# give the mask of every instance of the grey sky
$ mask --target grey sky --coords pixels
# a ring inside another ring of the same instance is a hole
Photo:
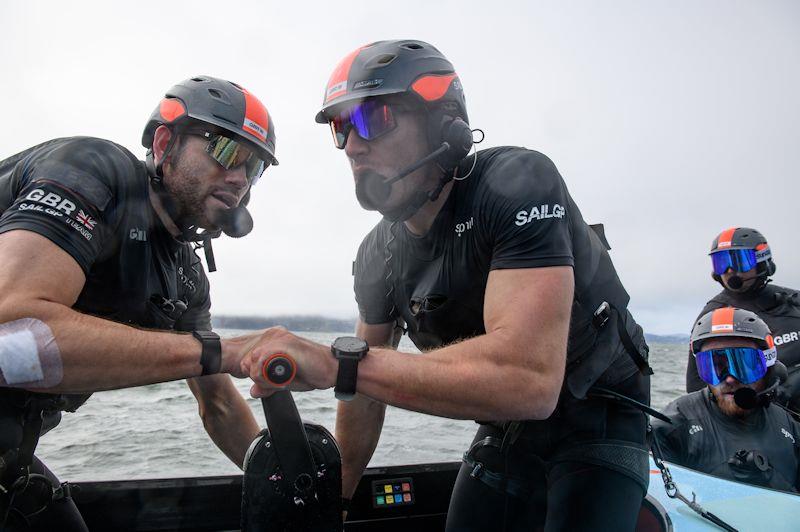
[[[0,159],[50,137],[83,134],[112,139],[144,157],[139,137],[144,123],[165,90],[175,82],[202,73],[235,80],[265,101],[276,124],[279,167],[270,169],[254,191],[252,209],[257,228],[243,240],[219,239],[215,244],[219,272],[211,275],[214,312],[232,314],[318,313],[344,317],[355,315],[350,264],[360,240],[379,218],[358,208],[345,156],[333,147],[328,129],[313,122],[329,74],[340,58],[362,44],[386,38],[418,38],[434,44],[454,62],[465,88],[472,126],[485,129],[485,146],[515,144],[539,150],[555,160],[587,222],[605,222],[615,264],[632,297],[632,309],[646,329],[653,333],[686,332],[694,315],[718,288],[709,276],[708,246],[716,233],[731,225],[754,226],[768,236],[778,268],[777,284],[800,287],[800,251],[797,246],[800,107],[800,3],[792,1],[554,2],[403,1],[399,2],[193,2],[1,2],[0,65],[5,126],[0,133]]]

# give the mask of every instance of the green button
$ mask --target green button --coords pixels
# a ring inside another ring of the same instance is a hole
[[[386,502],[384,502],[384,498],[383,496],[379,496],[375,498],[378,505],[382,505]]]

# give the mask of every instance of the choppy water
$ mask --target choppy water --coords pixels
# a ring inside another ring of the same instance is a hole
[[[61,425],[42,438],[37,453],[62,480],[103,480],[233,474],[240,471],[212,443],[202,427],[194,398],[184,382],[172,382],[131,389],[96,393],[77,413],[64,415]],[[372,461],[372,466],[458,460],[472,438],[477,427],[474,422],[439,418],[388,407],[381,439]],[[651,363],[656,373],[652,381],[652,404],[658,409],[682,393],[687,350],[683,344],[651,344]],[[293,394],[302,418],[334,428],[336,402],[331,390]],[[339,333],[300,333],[306,338],[329,344]],[[247,399],[258,421],[265,426],[260,400]],[[249,398],[249,380],[235,381],[242,395]],[[413,350],[413,346],[404,338],[400,349]],[[219,331],[223,334],[237,331]]]

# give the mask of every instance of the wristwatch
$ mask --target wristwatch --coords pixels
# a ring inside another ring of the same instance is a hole
[[[209,375],[219,373],[221,366],[221,344],[219,335],[211,331],[193,331],[192,335],[202,343],[202,352],[200,360],[202,371],[201,375]]]
[[[369,349],[369,347],[366,341],[357,337],[338,337],[331,346],[331,351],[333,355],[339,362],[336,384],[334,389],[336,399],[347,401],[351,400],[355,397],[358,366],[359,361],[363,359]]]

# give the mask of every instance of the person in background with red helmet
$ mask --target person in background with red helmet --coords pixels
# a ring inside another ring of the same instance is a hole
[[[785,376],[786,369],[779,360],[774,340],[766,323],[752,311],[723,307],[703,314],[696,322],[691,335],[690,348],[696,370],[706,386],[671,402],[664,411],[672,423],[653,418],[654,435],[665,460],[717,476],[786,491],[798,492],[800,485],[800,426],[788,413],[771,402],[779,383]]]
[[[434,47],[420,40],[379,41],[354,50],[333,70],[317,120],[330,126],[336,148],[343,149],[351,164],[357,199],[364,209],[380,211],[384,218],[363,240],[354,263],[355,293],[360,313],[355,337],[341,337],[329,348],[274,329],[244,362],[256,382],[255,395],[276,389],[260,375],[262,363],[273,353],[286,353],[298,362],[293,390],[334,387],[340,400],[336,428],[343,459],[343,495],[350,497],[379,440],[386,404],[439,416],[478,420],[481,425],[456,482],[448,515],[447,530],[531,530],[544,525],[549,530],[633,530],[649,478],[645,414],[629,403],[614,403],[598,396],[601,389],[649,403],[649,369],[643,332],[626,308],[629,299],[613,267],[602,232],[592,230],[583,220],[554,164],[543,154],[517,147],[499,147],[468,154],[473,142],[461,83],[451,63]],[[424,354],[420,356],[394,350],[403,331]]]
[[[771,284],[771,277],[777,272],[771,249],[765,237],[755,229],[743,227],[732,227],[719,234],[712,243],[710,254],[712,261],[712,278],[722,285],[723,290],[709,301],[701,312],[702,316],[715,309],[729,306],[753,311],[766,322],[773,334],[780,353],[780,361],[787,367],[789,375],[779,392],[777,400],[796,411],[800,411],[800,293],[796,290]],[[686,391],[691,392],[704,388],[705,384],[698,374],[694,359],[690,353],[686,374]]]
[[[239,361],[258,340],[258,334],[221,341],[211,329],[208,279],[191,243],[201,241],[208,251],[211,238],[223,231],[233,236],[244,236],[253,224],[244,206],[252,185],[275,160],[275,131],[271,116],[256,97],[235,83],[203,75],[182,82],[169,90],[149,119],[142,138],[148,157],[144,163],[122,146],[95,137],[54,138],[0,162],[0,359],[0,529],[83,530],[87,528],[67,491],[33,453],[39,437],[59,423],[62,411],[74,411],[94,392],[186,378],[198,401],[200,415],[211,438],[233,462],[241,467],[247,448],[259,430],[249,408],[226,373],[243,378]]]

